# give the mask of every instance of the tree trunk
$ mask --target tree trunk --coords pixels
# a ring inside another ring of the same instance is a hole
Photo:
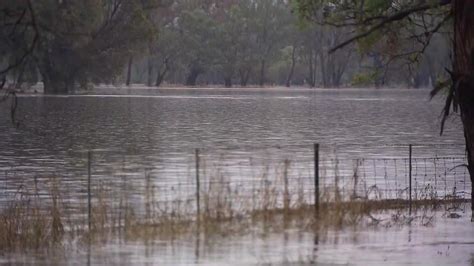
[[[195,68],[191,68],[190,72],[187,77],[185,85],[188,86],[196,86],[198,76],[202,73],[201,72],[199,69]]]
[[[461,82],[458,88],[458,93],[460,101],[460,105],[461,117],[464,128],[464,133],[466,145],[467,157],[468,165],[468,169],[470,176],[471,182],[471,208],[474,216],[474,197],[472,193],[474,190],[474,81],[471,77],[471,81]]]
[[[306,80],[311,88],[314,88],[316,85],[316,71],[317,67],[316,65],[317,59],[317,55],[315,50],[313,49],[315,48],[310,48],[309,59],[308,64],[309,62],[308,76],[306,79]]]
[[[266,62],[265,60],[261,60],[260,71],[259,84],[262,88],[265,84],[265,74]]]
[[[384,65],[380,56],[378,53],[374,53],[369,55],[373,60],[373,66],[375,70],[374,83],[374,84],[376,88],[380,88],[384,83],[383,73],[384,71]]]
[[[24,75],[27,67],[26,64],[24,64],[19,67],[19,72],[16,78],[15,83],[15,89],[20,89],[24,81]]]
[[[327,61],[324,54],[326,52],[320,51],[319,53],[320,65],[321,71],[321,75],[323,86],[323,87],[327,87],[328,83],[327,71],[326,66],[327,68]]]
[[[155,82],[155,86],[157,87],[161,86],[161,85],[168,70],[168,69],[166,66],[165,69],[162,71],[159,69],[157,73],[157,77]]]
[[[58,80],[54,80],[49,78],[43,78],[44,92],[44,94],[68,94],[70,90],[70,89],[66,83]]]
[[[155,82],[155,86],[157,87],[161,86],[162,82],[163,82],[165,77],[169,70],[168,59],[169,58],[165,58],[165,59],[161,65],[159,67],[158,65],[157,77]]]
[[[346,62],[342,62],[337,69],[335,77],[334,83],[336,87],[340,87],[343,75],[347,66],[347,62],[349,61],[348,59]]]
[[[250,74],[250,70],[246,69],[241,69],[240,71],[239,69],[240,83],[241,87],[246,87],[248,83],[248,81]]]
[[[67,94],[68,92],[68,82],[66,82],[60,78],[58,74],[54,73],[49,67],[42,66],[44,67],[40,68],[40,72],[42,77],[43,84],[44,94]]]
[[[231,88],[232,86],[232,78],[230,77],[224,77],[224,83],[226,88]]]
[[[474,40],[474,8],[474,1],[458,0],[452,0],[453,12],[455,17],[454,26],[454,59],[453,64],[455,91],[455,96],[459,101],[460,112],[464,130],[469,174],[471,179],[471,207],[474,212],[474,197],[472,194],[474,191]]]
[[[128,63],[127,72],[126,82],[126,86],[130,86],[131,82],[132,70],[133,61],[133,57],[131,56],[129,59]]]
[[[150,87],[152,86],[153,74],[152,75],[153,70],[153,66],[151,58],[149,58],[147,64],[147,86]]]
[[[296,62],[296,48],[297,47],[293,46],[292,51],[292,55],[291,60],[292,60],[290,69],[289,73],[287,77],[286,83],[286,87],[290,87],[291,85],[292,77],[293,79],[294,70]]]
[[[43,84],[44,94],[67,94],[68,92],[67,87],[59,72],[55,70],[54,66],[48,54],[44,54],[41,58],[40,62],[38,62],[36,66],[40,73]]]

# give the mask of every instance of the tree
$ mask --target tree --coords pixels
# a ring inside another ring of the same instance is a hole
[[[236,4],[226,7],[228,8],[221,7],[215,18],[217,22],[215,43],[211,47],[215,47],[216,65],[217,71],[223,76],[224,86],[229,88],[233,86],[232,81],[238,67],[240,61],[244,58],[246,49],[244,48],[248,42],[246,33],[247,27],[245,20],[242,19],[240,7]]]
[[[54,94],[72,92],[78,83],[84,86],[91,82],[100,82],[117,75],[131,59],[133,54],[150,38],[154,36],[153,30],[146,14],[152,11],[158,6],[158,1],[144,1],[134,0],[130,1],[112,0],[72,0],[66,1],[46,0],[32,3],[33,8],[37,21],[39,32],[39,41],[34,53],[34,59],[43,80],[45,93]]]
[[[0,54],[1,58],[0,65],[0,93],[3,93],[0,98],[0,103],[4,102],[11,99],[11,120],[15,125],[15,113],[17,105],[17,101],[15,88],[18,87],[18,83],[13,86],[7,86],[7,77],[12,73],[19,71],[17,82],[21,80],[26,70],[31,68],[32,55],[38,44],[39,35],[36,20],[31,0],[8,0],[0,2]]]
[[[257,38],[258,34],[255,27],[258,16],[255,16],[255,7],[254,2],[247,0],[242,0],[231,6],[231,13],[229,14],[233,19],[233,23],[227,25],[234,29],[233,38],[235,41],[234,46],[236,54],[235,71],[238,75],[239,81],[241,87],[246,87],[250,80],[253,72],[255,72],[256,65],[258,65],[258,49]],[[230,29],[228,26],[226,30]]]
[[[214,43],[216,28],[217,26],[214,21],[205,10],[200,8],[196,9],[183,11],[178,20],[180,36],[181,41],[183,46],[182,55],[185,66],[187,70],[185,82],[186,86],[195,86],[200,75],[206,72],[214,59],[213,52]]]
[[[155,70],[156,74],[154,82],[154,86],[159,87],[173,67],[173,66],[178,59],[179,52],[180,52],[178,32],[174,29],[172,25],[166,25],[159,30],[159,36],[157,41],[153,45],[152,51],[151,58],[154,63]]]
[[[359,32],[352,37],[334,46],[330,52],[340,49],[351,43],[356,42],[362,43],[368,39],[374,44],[383,42],[385,46],[391,47],[392,54],[391,58],[405,57],[412,61],[418,61],[424,53],[435,35],[444,28],[448,29],[453,37],[452,51],[453,61],[449,74],[449,82],[443,82],[432,91],[432,97],[442,90],[447,89],[446,103],[444,108],[441,129],[442,134],[445,121],[451,111],[459,112],[463,126],[468,164],[467,166],[471,179],[472,191],[474,191],[474,26],[474,1],[458,0],[404,1],[369,0],[363,1],[347,0],[349,1],[296,0],[296,8],[302,18],[314,19],[316,14],[323,14],[324,19],[318,21],[318,23],[342,26],[355,26],[359,27]],[[413,50],[398,53],[397,46],[401,40],[412,40],[419,45],[413,45]],[[471,206],[474,211],[474,197],[471,197]]]
[[[31,56],[37,46],[39,37],[37,28],[36,19],[32,7],[31,1],[21,0],[19,1],[3,1],[0,4],[0,17],[1,21],[0,28],[2,34],[0,34],[0,53],[2,60],[0,70],[0,75],[4,77],[9,73],[16,69],[24,67],[31,58]]]
[[[177,59],[178,55],[180,51],[179,46],[179,32],[175,26],[176,11],[172,9],[172,0],[168,3],[163,3],[162,7],[158,9],[157,18],[154,18],[155,24],[155,28],[157,28],[158,33],[158,37],[149,44],[148,66],[147,81],[147,85],[159,87],[165,79]],[[152,75],[154,70],[156,75]],[[153,76],[155,78],[153,84]]]
[[[286,3],[281,0],[262,0],[258,1],[252,2],[252,11],[254,12],[253,17],[255,18],[253,27],[255,30],[259,64],[258,85],[263,86],[266,82],[266,69],[268,68],[269,60],[279,49],[278,45],[279,41],[285,37],[283,33],[280,29],[289,22],[283,18],[288,18],[289,10]]]

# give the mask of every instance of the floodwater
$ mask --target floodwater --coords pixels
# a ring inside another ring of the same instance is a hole
[[[53,96],[30,95],[20,96],[16,117],[20,124],[18,129],[11,125],[8,104],[0,105],[0,173],[4,173],[3,191],[15,191],[27,177],[43,178],[58,177],[74,191],[81,191],[88,173],[88,149],[93,151],[91,162],[93,181],[111,179],[115,183],[121,179],[137,185],[143,185],[144,175],[148,175],[162,187],[184,187],[180,196],[172,191],[160,191],[165,199],[193,196],[195,168],[195,149],[200,148],[200,158],[203,178],[208,177],[211,170],[222,173],[232,181],[253,181],[268,167],[271,180],[285,159],[291,161],[289,180],[305,181],[301,185],[313,187],[314,143],[321,143],[321,173],[333,181],[333,176],[353,177],[354,165],[358,165],[359,175],[372,178],[368,185],[391,191],[403,191],[408,184],[407,173],[408,144],[418,145],[413,148],[415,184],[421,188],[430,185],[442,196],[462,189],[462,196],[470,191],[466,169],[458,166],[465,162],[462,128],[458,118],[454,116],[448,120],[444,135],[440,136],[440,116],[443,105],[442,99],[429,100],[429,91],[400,89],[385,90],[363,89],[317,90],[303,89],[148,89],[143,88],[119,89],[101,87],[85,95]],[[246,187],[251,185],[242,183],[236,185]]]
[[[187,89],[151,90],[130,89],[126,90],[97,90],[95,95],[55,96],[20,96],[17,118],[20,122],[20,129],[10,128],[8,106],[2,105],[0,135],[2,155],[22,151],[26,154],[46,156],[72,150],[120,148],[154,154],[167,151],[185,151],[197,148],[209,148],[214,149],[234,147],[258,147],[265,148],[277,146],[310,145],[316,142],[327,145],[364,144],[369,145],[424,144],[463,144],[463,137],[460,124],[456,122],[447,124],[444,136],[439,136],[442,99],[430,101],[427,90],[359,90],[352,89],[338,90],[260,90]]]
[[[469,204],[454,211],[439,210],[435,212],[415,213],[411,216],[400,215],[401,222],[393,222],[388,214],[373,215],[383,221],[377,225],[358,227],[347,227],[341,230],[332,229],[318,234],[299,228],[289,228],[283,231],[265,233],[258,231],[237,236],[224,237],[220,236],[204,237],[178,237],[172,240],[151,239],[135,241],[113,241],[103,244],[83,245],[51,251],[49,255],[39,255],[11,254],[0,256],[0,264],[21,265],[34,263],[38,264],[59,265],[71,264],[78,265],[330,265],[334,266],[345,265],[454,265],[474,266],[474,227],[470,219],[471,215]],[[455,219],[447,217],[449,213],[456,213],[461,216]],[[412,222],[407,222],[412,218]]]
[[[283,89],[122,89],[100,88],[85,95],[56,96],[20,95],[16,118],[20,123],[17,129],[10,122],[9,105],[0,105],[0,190],[0,201],[8,201],[22,183],[32,177],[40,180],[39,186],[43,185],[42,179],[57,175],[67,187],[70,202],[83,200],[88,164],[87,151],[92,150],[92,182],[108,179],[119,182],[121,189],[129,192],[137,203],[143,195],[139,187],[148,175],[160,189],[160,200],[195,197],[195,149],[200,148],[203,167],[216,168],[240,189],[240,195],[254,195],[255,190],[246,191],[254,177],[263,175],[258,169],[280,164],[285,159],[291,160],[290,193],[294,192],[291,182],[295,179],[308,190],[308,202],[312,202],[313,189],[313,143],[321,143],[322,159],[329,161],[322,170],[322,175],[336,176],[334,168],[352,177],[353,159],[364,159],[363,163],[357,162],[359,174],[370,179],[372,183],[394,193],[394,197],[401,197],[398,191],[406,191],[408,144],[414,144],[414,185],[432,182],[437,196],[462,191],[463,198],[470,195],[470,185],[465,169],[455,167],[463,163],[464,155],[462,127],[455,116],[447,121],[444,136],[439,136],[440,116],[443,105],[442,99],[429,100],[428,90],[388,90],[354,89],[329,90]],[[328,232],[326,237],[315,245],[315,233],[289,229],[285,233],[255,234],[213,240],[214,245],[207,245],[204,240],[194,238],[171,241],[153,241],[147,244],[121,241],[87,249],[79,248],[55,259],[10,255],[0,256],[0,263],[19,263],[40,262],[57,264],[70,263],[81,264],[236,265],[248,264],[297,265],[314,262],[323,265],[378,265],[382,264],[451,265],[474,265],[474,230],[467,210],[459,219],[449,219],[440,215],[433,227],[417,226],[393,226]],[[351,160],[345,165],[334,165],[334,158]]]
[[[14,167],[17,172],[69,173],[77,170],[78,158],[85,157],[84,151],[93,150],[97,153],[104,153],[103,157],[111,158],[119,153],[138,156],[126,159],[133,163],[148,163],[148,167],[170,164],[186,163],[194,157],[194,148],[201,148],[204,153],[213,155],[223,150],[246,155],[275,148],[286,148],[281,156],[292,157],[295,153],[312,157],[313,143],[321,143],[323,155],[336,150],[337,155],[350,154],[352,159],[365,158],[407,157],[407,147],[397,147],[397,145],[431,145],[414,149],[414,156],[424,157],[445,156],[464,156],[462,127],[456,115],[448,120],[444,135],[440,136],[440,116],[443,105],[442,99],[429,100],[429,92],[425,90],[383,90],[361,89],[319,90],[291,89],[169,89],[112,89],[100,88],[88,95],[54,96],[20,96],[16,119],[20,123],[19,128],[12,127],[8,103],[0,107],[0,170],[8,170]]]

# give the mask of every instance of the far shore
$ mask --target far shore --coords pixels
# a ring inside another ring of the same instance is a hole
[[[403,87],[384,87],[380,88],[372,87],[356,87],[346,86],[335,88],[316,87],[312,88],[303,86],[293,86],[291,87],[267,85],[263,87],[253,85],[245,87],[238,86],[230,87],[225,87],[221,85],[211,85],[187,86],[175,84],[168,84],[158,87],[152,86],[148,86],[145,84],[131,84],[129,87],[124,84],[114,85],[98,84],[100,85],[94,85],[92,89],[87,90],[79,89],[70,94],[84,94],[110,90],[110,92],[117,91],[147,90],[154,91],[162,90],[160,91],[187,91],[191,90],[202,91],[274,91],[280,91],[284,92],[291,91],[304,92],[311,91],[334,90],[429,90],[429,88],[418,88],[418,89]],[[40,82],[28,88],[21,89],[18,93],[21,94],[43,94],[43,84]]]

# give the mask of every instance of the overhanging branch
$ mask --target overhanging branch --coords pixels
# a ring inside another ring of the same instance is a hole
[[[349,39],[337,45],[329,50],[329,53],[332,53],[354,42],[369,36],[371,34],[380,29],[386,25],[393,22],[401,20],[414,13],[419,12],[425,11],[430,9],[440,7],[451,3],[451,0],[442,0],[436,4],[425,4],[410,8],[396,13],[384,19],[380,22],[368,30]]]

